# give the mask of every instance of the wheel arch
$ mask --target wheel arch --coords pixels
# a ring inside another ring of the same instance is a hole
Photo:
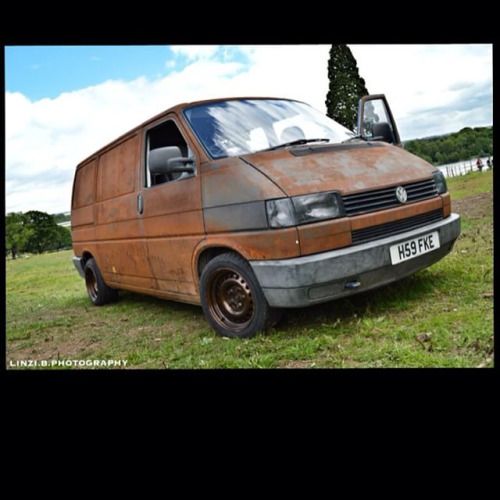
[[[95,260],[95,258],[91,252],[87,250],[83,250],[81,259],[82,265],[83,269],[90,258],[91,260],[91,258]]]
[[[239,250],[232,247],[214,244],[215,245],[208,245],[200,248],[195,257],[195,275],[198,283],[202,272],[204,267],[215,257],[224,253],[233,253],[239,255],[242,259],[248,260],[246,256]]]

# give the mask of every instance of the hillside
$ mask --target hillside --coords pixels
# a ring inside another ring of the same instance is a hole
[[[458,132],[438,137],[425,138],[408,141],[404,143],[406,150],[419,156],[435,165],[441,165],[466,160],[480,156],[488,156],[493,155],[493,127],[480,127],[472,128],[466,127]]]

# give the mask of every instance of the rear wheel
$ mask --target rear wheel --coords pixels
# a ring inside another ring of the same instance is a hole
[[[118,298],[118,291],[107,286],[104,281],[97,265],[94,259],[90,258],[86,263],[84,268],[86,289],[90,299],[94,305],[99,306],[114,301]]]
[[[224,253],[211,260],[203,269],[200,280],[200,291],[202,307],[205,315],[212,327],[221,335],[229,337],[250,337],[270,327],[278,321],[280,314],[278,310],[270,308],[250,266],[241,256],[231,253]]]

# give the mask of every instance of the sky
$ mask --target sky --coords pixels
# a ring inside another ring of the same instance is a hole
[[[305,101],[324,113],[328,86],[327,67],[330,45],[216,46],[13,46],[5,48],[6,110],[6,212],[36,210],[54,213],[69,211],[74,171],[80,161],[126,131],[175,104],[196,100],[244,95],[286,97]],[[370,93],[384,93],[388,99],[403,140],[449,133],[465,127],[489,126],[493,123],[492,44],[444,45],[349,45]]]

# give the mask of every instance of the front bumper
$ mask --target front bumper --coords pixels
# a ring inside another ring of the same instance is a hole
[[[450,252],[460,233],[460,216],[453,213],[444,220],[416,229],[374,241],[324,253],[290,259],[254,261],[250,263],[270,306],[288,308],[307,306],[354,294],[379,287],[403,278],[438,261]],[[390,247],[397,243],[423,235],[433,231],[439,231],[440,248],[396,265],[391,264]]]

